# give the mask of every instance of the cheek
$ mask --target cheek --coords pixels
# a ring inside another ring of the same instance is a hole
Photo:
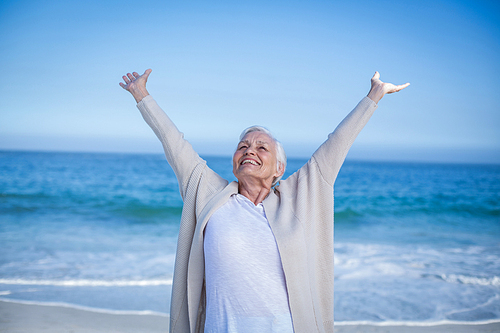
[[[266,163],[266,166],[270,171],[275,172],[277,169],[277,159],[272,156],[268,156]]]
[[[233,156],[232,162],[233,170],[236,167],[237,163],[237,162],[239,159],[241,155],[242,154],[238,154],[238,152],[235,152]]]

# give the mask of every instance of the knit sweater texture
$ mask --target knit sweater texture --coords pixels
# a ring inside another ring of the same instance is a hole
[[[284,271],[292,319],[295,332],[333,332],[334,318],[334,226],[333,222],[334,204],[333,185],[347,154],[355,139],[370,118],[378,105],[365,96],[328,137],[304,166],[276,186],[263,201],[266,214],[277,243]],[[207,165],[149,94],[137,105],[143,117],[162,143],[167,160],[176,174],[183,203],[173,280],[170,316],[170,332],[203,332],[204,327],[206,300],[205,296],[203,231],[211,215],[226,202],[232,194],[238,193],[238,183],[225,180],[211,169]]]

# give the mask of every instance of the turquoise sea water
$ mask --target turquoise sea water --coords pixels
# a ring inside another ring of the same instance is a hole
[[[21,301],[61,303],[111,310],[168,312],[177,234],[182,205],[175,176],[162,155],[7,152],[0,152],[0,298]],[[384,163],[346,161],[340,173],[335,188],[335,320],[339,322],[358,321],[404,321],[419,322],[448,320],[459,321],[500,320],[500,165],[475,165]],[[230,158],[207,157],[208,165],[232,181]],[[307,161],[291,159],[285,177]]]

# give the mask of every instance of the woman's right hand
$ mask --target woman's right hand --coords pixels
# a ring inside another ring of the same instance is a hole
[[[138,103],[145,97],[149,95],[149,94],[146,88],[146,85],[148,77],[152,71],[151,69],[147,69],[144,74],[140,75],[136,72],[128,73],[122,77],[125,83],[121,82],[119,83],[122,88],[130,92],[133,96],[137,103]]]

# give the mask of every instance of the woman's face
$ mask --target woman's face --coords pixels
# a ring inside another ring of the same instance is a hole
[[[236,178],[240,181],[247,178],[268,181],[269,179],[272,184],[273,179],[281,175],[277,167],[276,145],[273,139],[265,133],[256,131],[247,134],[239,143],[233,157],[233,172]]]

